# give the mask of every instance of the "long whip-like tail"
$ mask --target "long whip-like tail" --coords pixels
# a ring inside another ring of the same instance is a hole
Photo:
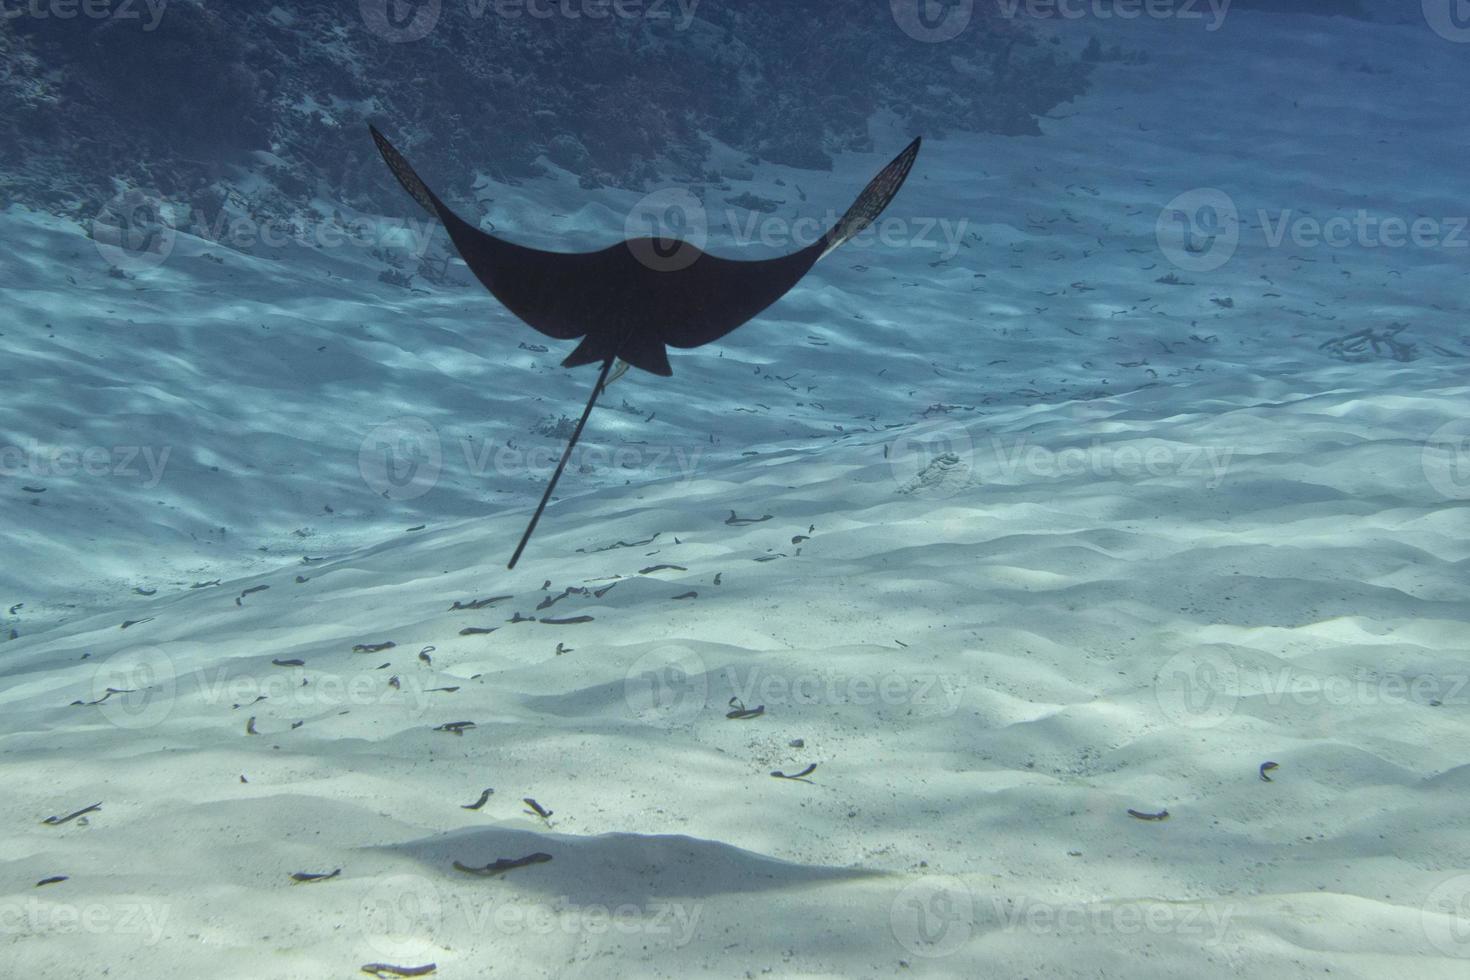
[[[610,356],[604,360],[599,376],[582,414],[569,440],[565,450],[526,529],[508,564],[508,569],[514,569],[522,554],[544,511],[588,419],[596,401],[606,384],[616,357]]]

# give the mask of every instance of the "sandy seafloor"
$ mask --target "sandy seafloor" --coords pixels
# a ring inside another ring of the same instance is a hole
[[[580,410],[594,369],[567,372],[479,288],[395,288],[361,247],[246,254],[183,234],[163,266],[119,280],[76,226],[13,208],[4,214],[4,443],[104,451],[97,472],[67,475],[33,462],[5,475],[3,595],[17,638],[0,648],[0,961],[10,977],[345,978],[369,962],[437,966],[437,976],[1463,977],[1470,968],[1470,608],[1467,604],[1465,248],[1271,243],[1258,215],[1433,218],[1448,239],[1467,207],[1463,68],[1470,51],[1423,28],[1237,12],[1215,33],[1196,21],[1084,22],[1061,30],[1151,52],[1146,66],[1102,65],[1092,94],[1045,120],[1042,139],[956,136],[930,142],[891,215],[969,221],[963,247],[844,248],[768,314],[714,346],[676,356],[671,380],[634,373],[614,384],[521,567],[503,568],[546,473],[513,452],[485,465],[485,447],[557,452],[536,423]],[[610,241],[637,195],[583,191],[570,178],[481,188],[497,227],[532,241]],[[1181,268],[1155,235],[1160,210],[1178,193],[1221,188],[1242,215],[1239,249],[1216,269]],[[876,121],[878,153],[843,158],[832,176],[767,168],[709,201],[748,191],[785,200],[778,217],[840,208],[902,142]],[[1341,360],[1324,342],[1398,323],[1418,358]],[[379,446],[419,432],[420,471],[385,485]],[[538,852],[554,859],[487,878],[454,870]],[[156,480],[120,446],[170,452]],[[40,821],[101,801],[101,810],[56,827]],[[340,870],[336,879],[292,885],[292,873]],[[729,721],[731,697],[764,715]],[[772,779],[816,763],[809,783]]]

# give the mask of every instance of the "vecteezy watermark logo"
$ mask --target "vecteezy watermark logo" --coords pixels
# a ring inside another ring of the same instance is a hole
[[[958,219],[889,215],[872,222],[844,243],[844,248],[861,249],[879,247],[886,249],[917,247],[936,250],[939,260],[951,260],[958,254],[969,228],[968,218]],[[830,208],[824,218],[812,215],[792,219],[750,210],[730,208],[723,212],[724,223],[732,232],[732,244],[742,246],[758,244],[775,249],[803,248],[815,244],[839,223],[841,216]]]
[[[368,487],[377,494],[390,500],[403,501],[422,496],[435,486],[442,470],[443,457],[442,444],[437,430],[424,419],[416,417],[401,417],[377,426],[366,435],[359,449],[359,471]]]
[[[1005,932],[1023,931],[1040,936],[1103,936],[1171,935],[1191,938],[1197,946],[1216,947],[1225,940],[1235,910],[1233,906],[1183,902],[1141,901],[1100,902],[1093,904],[1056,904],[1023,899],[1015,902],[995,896],[991,901],[992,909]]]
[[[693,940],[704,910],[702,905],[655,901],[609,905],[572,900],[559,895],[548,901],[508,902],[485,894],[441,892],[432,881],[418,875],[398,875],[377,883],[359,904],[358,927],[375,955],[392,962],[433,960],[436,949],[443,949],[441,938],[461,932],[478,936],[602,936],[610,934],[641,937],[666,947],[683,948]]]
[[[136,901],[67,902],[28,897],[0,899],[0,935],[57,937],[81,935],[126,937],[147,947],[155,947],[162,941],[172,910],[171,905]],[[66,941],[55,937],[58,944]]]
[[[559,17],[571,20],[601,20],[611,18],[626,20],[672,21],[676,31],[685,31],[694,20],[700,0],[468,0],[471,16],[479,19],[489,7],[497,17],[511,19],[524,15],[539,19]],[[679,12],[675,21],[675,6]]]
[[[1470,500],[1470,419],[1458,419],[1443,425],[1430,435],[1421,453],[1421,465],[1425,476],[1431,487],[1448,500]]]
[[[444,922],[444,902],[435,883],[419,875],[396,875],[378,882],[359,902],[358,925],[370,949],[379,957],[389,962],[422,961],[431,958],[438,945],[436,937]]]
[[[974,449],[968,429],[957,420],[946,418],[948,407],[936,402],[924,411],[930,420],[904,430],[885,444],[884,451],[890,474],[897,484],[899,493],[931,498],[952,497],[973,485]]]
[[[1255,214],[1264,247],[1277,249],[1287,245],[1300,250],[1327,248],[1399,249],[1408,247],[1470,250],[1470,217],[1459,215],[1405,217],[1372,213],[1366,209],[1321,218],[1288,208],[1271,211],[1261,207]],[[1161,210],[1156,227],[1157,242],[1171,263],[1190,272],[1207,272],[1220,267],[1234,255],[1241,239],[1241,224],[1235,203],[1222,191],[1202,188],[1179,195]]]
[[[999,9],[1006,18],[1014,20],[1021,14],[1037,20],[1078,20],[1089,18],[1100,21],[1119,20],[1129,21],[1144,18],[1159,20],[1202,21],[1210,17],[1205,26],[1206,32],[1215,32],[1222,27],[1233,0],[997,0]]]
[[[1309,249],[1325,246],[1339,248],[1355,247],[1370,248],[1470,248],[1470,241],[1465,234],[1470,218],[1463,216],[1430,217],[1421,215],[1411,220],[1397,216],[1377,216],[1361,208],[1351,216],[1338,215],[1322,220],[1310,215],[1297,215],[1290,208],[1273,215],[1260,208],[1258,216],[1267,247],[1278,248],[1288,241],[1294,248]]]
[[[904,33],[915,40],[926,43],[940,43],[954,39],[966,29],[970,23],[974,12],[974,0],[890,0],[892,15],[896,23]]]
[[[655,271],[674,272],[688,267],[700,256],[708,238],[708,218],[703,204],[693,193],[683,188],[665,188],[646,195],[635,204],[625,219],[625,235],[628,247],[641,264]]]
[[[1182,652],[1169,658],[1155,675],[1154,690],[1156,702],[1164,716],[1174,724],[1191,728],[1209,728],[1220,724],[1234,713],[1240,696],[1240,669],[1232,657],[1215,651]]]
[[[1431,891],[1421,909],[1421,926],[1426,937],[1435,948],[1446,956],[1458,958],[1470,958],[1470,875],[1459,875],[1442,882]]]
[[[1138,480],[1173,476],[1197,478],[1204,488],[1217,489],[1227,474],[1234,452],[1232,448],[1185,446],[1157,441],[1145,442],[1128,441],[1110,445],[1095,438],[1088,447],[1074,446],[1057,449],[1030,444],[1027,435],[1016,437],[991,436],[989,448],[1002,479],[1016,483],[1021,475],[1035,479],[1065,479],[1085,476],[1099,479]]]
[[[1288,665],[1275,668],[1241,666],[1227,654],[1209,651],[1182,653],[1168,659],[1155,676],[1155,697],[1163,714],[1174,724],[1192,728],[1206,728],[1218,725],[1234,713],[1241,699],[1248,693],[1253,703],[1263,708],[1305,709],[1309,715],[1325,708],[1397,708],[1405,706],[1470,705],[1470,674],[1380,674],[1375,672],[1329,673],[1312,672]]]
[[[442,10],[442,0],[359,0],[362,19],[370,31],[391,43],[405,43],[421,40],[433,31],[439,20]]]
[[[1432,30],[1442,38],[1455,43],[1470,43],[1470,0],[1421,0],[1425,18]]]
[[[708,678],[706,665],[695,651],[679,645],[669,645],[657,648],[638,658],[625,674],[624,697],[628,711],[642,723],[660,726],[673,726],[693,721],[708,705]]]
[[[207,705],[239,708],[265,702],[278,719],[284,713],[321,713],[342,708],[366,706],[396,708],[411,718],[422,718],[429,711],[434,690],[425,676],[413,674],[383,676],[387,672],[368,666],[345,674],[307,669],[299,666],[265,672],[243,671],[225,664],[207,669],[201,667],[179,677],[176,684],[187,687]]]
[[[135,189],[129,189],[116,195],[104,205],[92,221],[91,236],[103,259],[120,272],[138,273],[158,267],[167,260],[175,245],[177,233],[173,211],[159,196]]]
[[[1381,675],[1358,672],[1351,674],[1325,674],[1310,673],[1287,666],[1273,671],[1259,670],[1249,672],[1249,688],[1264,706],[1276,707],[1284,704],[1303,707],[1398,707],[1408,705],[1464,705],[1470,702],[1470,675],[1447,675],[1425,674],[1410,676],[1398,674]]]
[[[142,26],[143,32],[151,32],[157,29],[171,0],[0,0],[0,22],[24,17],[39,20],[51,19],[71,20],[80,16],[90,20],[111,20],[115,22],[136,21],[143,19],[143,8],[147,9],[148,19]]]
[[[1182,270],[1199,273],[1212,271],[1225,265],[1234,255],[1240,240],[1239,212],[1232,198],[1223,191],[1213,188],[1203,188],[1185,192],[1175,197],[1161,210],[1156,223],[1156,238],[1161,251],[1170,262]]]
[[[178,695],[178,676],[173,658],[162,648],[150,645],[123,649],[105,659],[94,669],[89,697],[80,702],[79,706],[95,706],[110,723],[122,729],[139,730],[154,727],[166,720],[173,710]]]
[[[428,714],[435,691],[430,675],[407,674],[390,676],[370,665],[342,673],[305,669],[298,660],[295,667],[275,663],[270,670],[254,671],[227,664],[184,670],[176,667],[174,658],[158,647],[146,646],[122,651],[96,665],[88,691],[72,705],[96,709],[103,719],[125,729],[150,728],[164,722],[180,700],[227,710],[247,708],[263,701],[275,718],[261,718],[261,733],[274,723],[284,726],[281,716],[313,714],[363,706],[394,708],[414,719]]]
[[[948,876],[931,876],[910,884],[900,891],[890,907],[890,923],[894,939],[912,955],[927,958],[938,958],[954,954],[972,937],[976,925],[974,903],[972,893],[959,879]]]
[[[284,250],[290,246],[328,250],[351,246],[380,258],[391,250],[423,261],[440,226],[436,219],[411,217],[382,221],[358,217],[344,220],[339,214],[325,221],[309,215],[259,217],[221,209],[211,216],[195,208],[189,213],[187,226],[180,222],[180,229],[204,241],[239,251],[250,251],[258,245],[267,249]]]
[[[97,446],[71,447],[33,442],[29,446],[0,445],[0,476],[44,478],[57,477],[66,478],[80,475],[135,480],[145,489],[154,489],[162,481],[172,447],[132,446]]]
[[[141,190],[122,191],[99,210],[92,223],[91,236],[105,260],[121,271],[141,271],[160,266],[172,253],[179,233],[187,234],[203,242],[248,253],[259,247],[275,251],[295,247],[327,250],[348,247],[360,249],[379,259],[387,259],[386,253],[401,254],[423,262],[441,226],[435,219],[407,217],[389,220],[372,220],[362,216],[347,219],[335,214],[326,220],[306,211],[287,216],[258,216],[223,207],[211,214],[197,208],[171,203]]]
[[[703,912],[703,905],[651,901],[643,905],[624,903],[614,906],[597,903],[572,902],[565,896],[560,896],[551,903],[479,903],[463,909],[466,923],[479,936],[491,931],[504,935],[521,935],[603,936],[612,933],[625,936],[642,936],[675,949],[686,947],[693,939]]]
[[[958,708],[965,687],[964,678],[956,674],[887,672],[873,674],[840,672],[819,668],[785,671],[757,667],[743,670],[729,665],[717,674],[741,703],[748,705],[797,706],[813,704],[904,707],[912,713],[942,717],[953,715]]]
[[[554,470],[563,456],[567,457],[569,469],[584,474],[601,474],[626,480],[636,476],[649,480],[661,478],[666,472],[686,486],[693,478],[703,453],[703,447],[696,445],[692,452],[678,446],[635,445],[612,448],[597,444],[579,444],[568,453],[564,446],[566,433],[560,432],[558,423],[536,431],[539,437],[559,437],[556,443],[537,441],[515,445],[495,445],[483,440],[476,446],[471,438],[460,439],[463,458],[468,472],[475,477],[483,476],[489,470],[502,475],[525,474],[543,483]]]

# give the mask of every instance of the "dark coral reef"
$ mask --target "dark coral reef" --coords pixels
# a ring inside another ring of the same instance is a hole
[[[511,181],[538,174],[542,159],[577,174],[584,184],[642,187],[659,177],[709,178],[709,137],[756,159],[826,169],[837,151],[868,148],[868,122],[880,110],[895,113],[912,132],[935,136],[954,130],[1036,134],[1039,117],[1085,89],[1089,65],[1037,34],[1044,24],[1005,20],[994,4],[976,4],[971,22],[954,38],[935,44],[902,30],[887,0],[824,0],[819,6],[780,0],[613,3],[609,0],[448,0],[432,3],[433,28],[413,41],[392,37],[362,13],[373,1],[258,4],[172,0],[158,19],[14,17],[0,22],[0,93],[9,109],[0,123],[0,189],[5,199],[64,213],[88,214],[124,184],[205,206],[252,174],[266,175],[281,205],[301,205],[318,195],[368,208],[389,191],[363,130],[370,118],[395,130],[428,173],[461,176],[451,194],[466,194],[474,171]],[[377,0],[400,14],[430,7],[425,0]],[[424,147],[414,147],[414,134],[433,134]]]

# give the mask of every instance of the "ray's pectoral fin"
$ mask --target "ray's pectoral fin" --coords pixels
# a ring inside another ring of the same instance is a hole
[[[376,127],[368,126],[378,150],[398,181],[419,205],[441,222],[462,260],[483,286],[514,314],[536,331],[559,340],[583,336],[585,329],[578,304],[546,300],[565,296],[583,276],[588,256],[571,253],[555,253],[518,245],[487,233],[456,215],[421,179],[407,160]]]
[[[871,180],[847,212],[825,235],[798,251],[777,258],[748,261],[725,259],[704,253],[685,273],[690,293],[698,297],[697,315],[671,318],[662,338],[670,346],[687,349],[710,343],[735,330],[790,291],[820,259],[867,228],[879,216],[896,195],[912,169],[922,142],[917,137]],[[630,357],[635,366],[644,366]]]
[[[376,127],[370,124],[369,128],[373,139],[385,161],[394,175],[407,192],[432,216],[439,218],[441,205],[433,194],[407,161]]]
[[[917,138],[872,179],[858,198],[833,228],[824,237],[820,259],[867,228],[884,210],[902,186],[913,166],[921,145],[921,138]]]

